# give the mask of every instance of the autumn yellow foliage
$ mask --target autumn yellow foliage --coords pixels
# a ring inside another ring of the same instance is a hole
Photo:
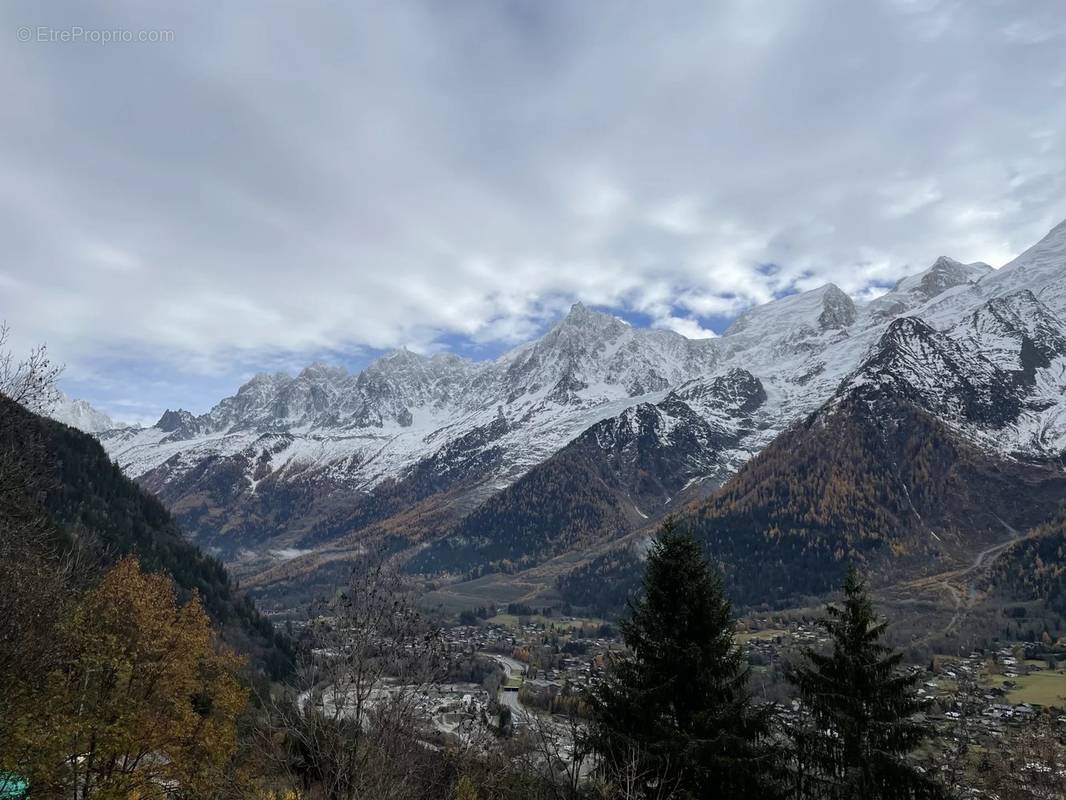
[[[196,598],[179,603],[169,576],[144,573],[135,558],[126,558],[113,567],[78,601],[60,629],[62,650],[32,708],[23,703],[19,720],[9,721],[7,733],[22,743],[17,752],[34,754],[30,760],[15,765],[36,790],[66,793],[76,786],[78,798],[137,800],[178,796],[207,797],[215,794],[237,745],[236,719],[248,702],[237,676],[239,658],[217,644],[209,619]]]

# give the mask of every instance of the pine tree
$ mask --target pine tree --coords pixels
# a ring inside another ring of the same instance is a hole
[[[627,796],[646,797],[668,796],[729,798],[766,797],[769,752],[761,745],[767,729],[767,716],[753,706],[747,686],[747,670],[734,641],[731,607],[723,592],[720,577],[710,568],[697,541],[667,521],[654,543],[648,557],[642,593],[621,629],[629,653],[618,659],[591,697],[595,720],[590,734],[606,779]]]
[[[914,693],[919,676],[900,671],[901,656],[880,642],[888,624],[877,620],[863,581],[852,568],[845,579],[843,606],[829,605],[822,623],[832,638],[832,651],[829,655],[807,650],[808,664],[797,668],[791,677],[812,717],[813,727],[797,736],[797,786],[798,796],[854,800],[938,798],[946,796],[940,786],[907,763],[906,756],[933,733],[915,717],[925,705]]]

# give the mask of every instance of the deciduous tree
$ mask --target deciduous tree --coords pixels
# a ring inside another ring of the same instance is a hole
[[[144,573],[134,558],[128,556],[107,572],[99,584],[88,592],[69,621],[67,637],[73,648],[65,668],[52,677],[52,695],[64,704],[63,714],[54,720],[66,760],[40,777],[73,791],[78,800],[97,798],[211,797],[222,781],[237,744],[236,719],[246,705],[246,695],[237,678],[239,658],[217,645],[209,619],[196,598],[179,605],[170,579],[165,575]]]

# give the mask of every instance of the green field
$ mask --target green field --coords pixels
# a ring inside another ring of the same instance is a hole
[[[958,681],[953,679],[941,676],[937,676],[932,680],[937,686],[940,692],[955,693],[958,689]]]
[[[1043,706],[1066,707],[1066,673],[1059,671],[1038,671],[1028,675],[1009,679],[999,675],[987,677],[981,684],[988,686],[1002,686],[1005,680],[1013,680],[1016,686],[1008,690],[1007,699],[1012,704],[1024,703]]]
[[[1066,707],[1066,674],[1059,672],[1036,672],[1027,676],[1016,679],[1018,685],[1008,693],[1008,697],[1011,703],[1026,703],[1044,706],[1053,706]]]
[[[735,638],[738,643],[743,643],[755,639],[772,639],[781,636],[787,635],[788,631],[781,629],[776,629],[772,628],[758,631],[738,632]]]

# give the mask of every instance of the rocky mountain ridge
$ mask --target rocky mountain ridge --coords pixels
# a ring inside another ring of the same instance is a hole
[[[482,504],[495,501],[500,520],[510,515],[501,493],[513,486],[528,505],[519,483],[548,465],[558,453],[581,451],[582,474],[611,475],[604,495],[615,508],[607,538],[662,515],[676,503],[709,493],[782,433],[838,396],[842,386],[881,385],[922,408],[976,447],[1010,458],[1037,461],[1058,458],[1066,444],[1063,386],[1066,301],[1066,223],[1002,269],[941,258],[873,302],[859,304],[833,285],[786,297],[747,311],[718,339],[690,340],[669,331],[641,329],[578,304],[542,338],[485,363],[397,350],[357,373],[315,364],[295,376],[261,374],[202,416],[169,410],[153,428],[103,433],[100,439],[125,470],[162,497],[196,536],[250,575],[290,558],[310,560],[324,547],[342,551],[386,533],[414,544],[493,536],[493,514],[481,514],[482,528],[461,527]]]
[[[72,398],[61,392],[56,399],[47,410],[46,416],[57,421],[86,433],[94,434],[125,427],[117,423],[107,414],[97,409],[85,400]]]

